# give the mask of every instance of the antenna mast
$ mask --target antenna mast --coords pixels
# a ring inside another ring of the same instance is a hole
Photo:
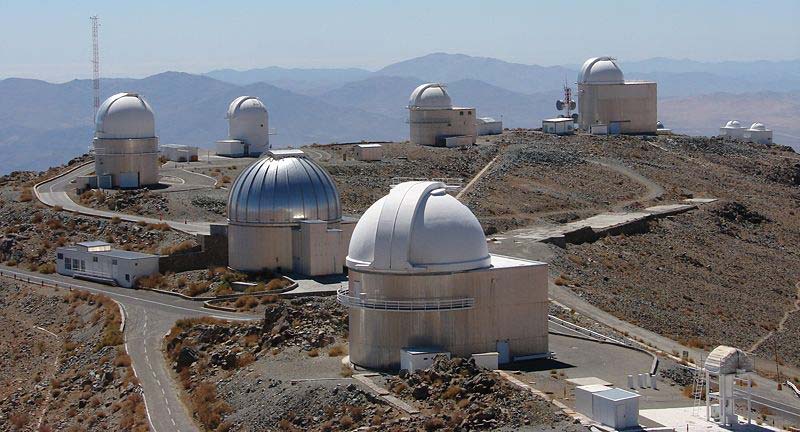
[[[97,15],[89,17],[92,23],[93,60],[92,58],[93,72],[93,97],[94,115],[96,115],[100,105],[100,70],[98,32],[99,22],[98,24],[99,17]]]

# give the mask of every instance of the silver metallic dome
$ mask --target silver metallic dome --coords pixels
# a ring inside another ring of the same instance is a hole
[[[243,170],[234,182],[229,194],[227,210],[229,223],[247,225],[292,224],[305,220],[337,221],[341,219],[341,209],[338,191],[330,175],[322,168],[298,151],[286,151],[292,155],[282,155],[280,151],[271,151],[268,155],[256,161]]]

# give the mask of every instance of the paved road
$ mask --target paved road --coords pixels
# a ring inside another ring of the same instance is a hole
[[[179,390],[176,388],[161,350],[164,335],[168,332],[176,320],[187,317],[212,316],[220,319],[241,321],[259,319],[257,316],[230,313],[204,309],[200,303],[150,291],[135,290],[107,286],[56,275],[43,275],[0,265],[0,271],[4,276],[15,275],[20,279],[35,282],[57,283],[61,286],[106,294],[121,304],[126,318],[125,331],[125,346],[132,360],[132,366],[142,385],[149,423],[153,432],[172,431],[194,431],[198,430],[179,397]]]
[[[165,222],[173,229],[190,234],[210,234],[210,222],[192,221],[186,223],[175,221],[165,221],[154,218],[95,209],[82,206],[72,200],[66,192],[72,180],[81,175],[87,175],[95,169],[93,163],[89,163],[64,175],[55,178],[38,186],[35,191],[39,200],[49,206],[59,206],[65,210],[71,211],[86,215],[105,218],[118,217],[123,220],[134,222],[142,221],[155,224]]]

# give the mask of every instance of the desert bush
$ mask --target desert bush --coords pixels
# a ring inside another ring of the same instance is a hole
[[[347,352],[346,348],[343,346],[338,344],[331,347],[328,352],[329,357],[338,357],[346,354]]]
[[[111,221],[112,224],[118,224],[122,221],[121,220],[118,216],[113,216],[110,221]]]
[[[457,386],[453,385],[455,386],[451,386],[446,390],[442,393],[442,398],[445,399],[452,399],[459,395],[462,391],[461,387]]]
[[[319,352],[317,349],[313,349],[309,351],[308,350],[307,355],[310,357],[317,357],[319,356]]]
[[[15,430],[21,430],[27,425],[30,420],[27,414],[23,412],[17,412],[10,415],[9,420],[10,423]]]
[[[160,288],[164,283],[164,276],[160,273],[154,273],[154,274],[138,278],[136,281],[136,287],[141,288],[149,289]]]
[[[46,263],[38,266],[36,270],[40,273],[45,274],[50,274],[55,273],[56,269],[55,264],[51,263]]]
[[[187,291],[187,295],[194,297],[206,292],[209,288],[210,284],[207,282],[193,282],[188,284]]]
[[[28,202],[32,201],[33,197],[33,193],[32,188],[24,188],[21,192],[19,196],[19,201],[22,202]]]
[[[254,297],[250,295],[246,295],[240,297],[235,301],[234,306],[238,309],[250,310],[258,305],[259,301]]]
[[[153,230],[165,231],[169,231],[171,228],[167,223],[163,222],[155,224],[147,224],[148,229]]]
[[[222,422],[222,416],[232,409],[224,402],[218,400],[215,387],[212,383],[203,382],[196,387],[191,397],[192,405],[196,416],[203,426],[211,430],[215,430]]]

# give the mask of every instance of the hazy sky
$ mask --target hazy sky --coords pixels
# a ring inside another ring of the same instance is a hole
[[[619,1],[474,1],[470,0],[384,1],[207,1],[141,0],[130,2],[113,0],[85,1],[0,0],[0,78],[15,76],[61,81],[91,76],[90,15],[100,15],[101,75],[139,77],[168,70],[203,72],[217,68],[243,69],[275,65],[290,67],[360,67],[374,70],[393,62],[438,51],[500,58],[507,61],[540,65],[576,64],[593,55],[613,55],[626,62],[658,56],[708,61],[800,59],[800,0],[779,0],[767,2],[721,0]]]

